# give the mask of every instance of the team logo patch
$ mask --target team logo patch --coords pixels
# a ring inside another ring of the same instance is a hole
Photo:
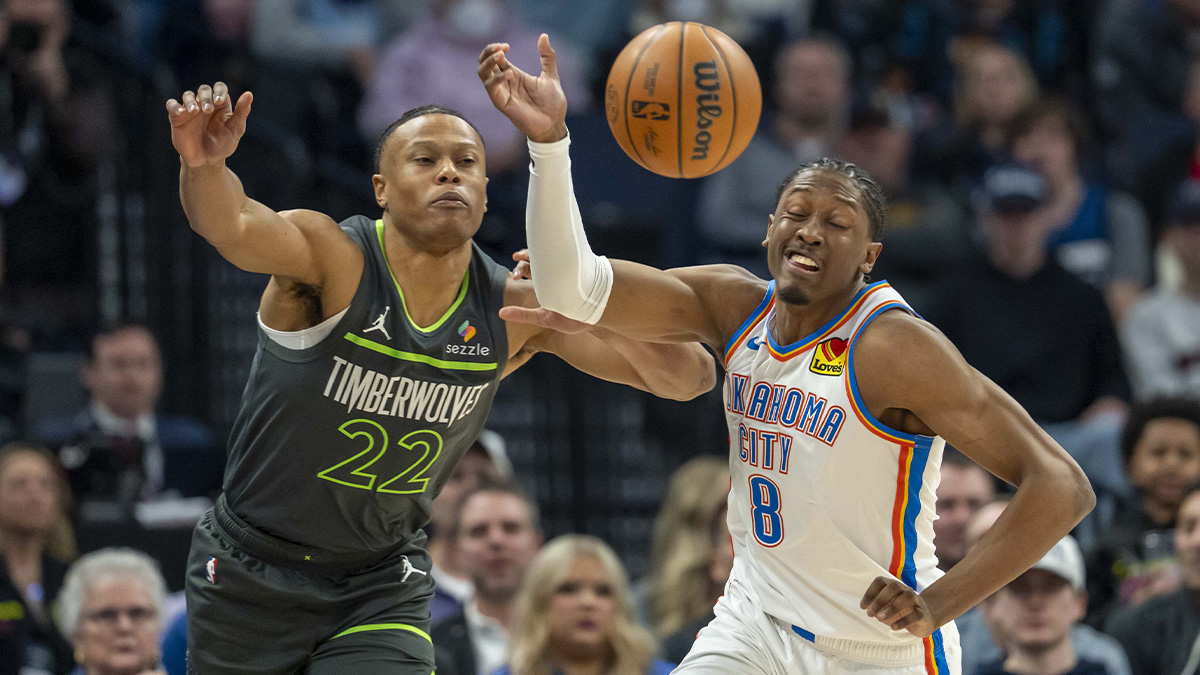
[[[470,325],[469,321],[464,321],[458,330],[458,334],[462,337],[464,342],[469,342],[476,334],[476,328]]]
[[[209,582],[215,584],[216,582],[216,573],[217,559],[214,557],[210,557],[206,565],[206,577]]]
[[[848,345],[846,340],[839,338],[833,338],[820,343],[814,350],[814,354],[810,367],[811,372],[822,375],[839,376],[844,372]]]
[[[631,102],[631,113],[634,118],[657,120],[670,120],[670,106],[666,103],[635,100]]]

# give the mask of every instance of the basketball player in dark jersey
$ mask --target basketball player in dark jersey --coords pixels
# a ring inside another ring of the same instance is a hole
[[[383,218],[352,217],[339,224],[325,214],[303,210],[276,212],[246,196],[238,178],[224,165],[244,133],[253,95],[246,91],[233,106],[227,87],[219,82],[166,102],[174,146],[181,156],[180,195],[190,226],[240,269],[272,275],[260,303],[258,347],[230,441],[223,495],[195,529],[187,577],[189,671],[206,675],[233,673],[392,673],[428,675],[434,670],[427,604],[433,589],[421,528],[429,519],[432,499],[484,425],[499,381],[536,351],[552,352],[585,372],[671,398],[693,398],[716,383],[712,359],[699,345],[654,345],[595,331],[565,333],[501,321],[497,310],[507,304],[537,307],[532,286],[491,261],[472,241],[486,209],[485,148],[476,130],[456,112],[431,106],[410,111],[385,132],[376,155],[375,193]]]

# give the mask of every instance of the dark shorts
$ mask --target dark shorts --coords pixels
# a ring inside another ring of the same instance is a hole
[[[231,513],[222,500],[200,520],[194,532],[186,577],[188,672],[195,675],[256,674],[353,675],[384,672],[405,675],[431,675],[434,669],[434,651],[429,636],[429,602],[435,586],[428,573],[431,565],[422,533],[368,562],[335,560],[255,531]]]

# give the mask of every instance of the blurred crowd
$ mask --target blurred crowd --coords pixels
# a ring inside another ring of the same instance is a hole
[[[161,400],[174,352],[153,311],[115,310],[110,290],[135,287],[145,263],[114,242],[114,232],[187,229],[173,187],[175,169],[161,108],[167,97],[218,79],[257,95],[247,137],[233,160],[249,194],[275,208],[313,207],[339,217],[373,212],[370,153],[380,131],[410,107],[434,103],[464,112],[488,146],[489,208],[478,241],[499,260],[522,246],[527,161],[524,140],[490,103],[474,71],[483,44],[509,41],[514,64],[537,70],[536,35],[552,35],[570,111],[577,198],[598,252],[660,265],[731,261],[766,276],[762,239],[778,183],[797,165],[824,156],[841,156],[865,168],[888,193],[887,230],[875,279],[886,279],[954,342],[970,363],[1010,393],[1085,468],[1099,498],[1095,512],[1032,569],[960,620],[966,673],[1158,675],[1200,673],[1200,244],[1200,0],[245,0],[0,0],[0,442],[0,659],[0,674],[183,672],[184,631],[178,590],[189,527],[219,491],[223,466],[222,423],[183,401],[168,415]],[[691,459],[674,474],[649,541],[650,571],[634,581],[607,543],[581,534],[543,531],[537,496],[516,480],[501,437],[488,431],[464,460],[436,504],[429,533],[437,583],[434,636],[440,673],[668,672],[707,621],[733,562],[724,519],[728,474],[720,458]],[[597,105],[613,58],[634,34],[665,20],[700,20],[741,43],[757,67],[767,105],[748,150],[725,170],[700,181],[673,181],[647,173],[621,154]],[[938,489],[937,554],[948,570],[1003,512],[1009,489],[950,449]],[[45,353],[75,355],[57,381],[30,366]]]

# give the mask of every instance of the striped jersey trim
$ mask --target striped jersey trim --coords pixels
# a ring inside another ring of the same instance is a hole
[[[461,283],[458,295],[446,312],[434,323],[426,327],[418,326],[408,312],[406,300],[402,289],[392,270],[386,251],[384,240],[385,226],[381,218],[375,222],[380,249],[391,278],[399,295],[406,319],[415,330],[424,333],[431,333],[444,324],[454,313],[462,303],[467,293],[469,285],[470,271],[469,266]]]
[[[744,341],[751,331],[767,314],[774,304],[774,293],[775,283],[773,279],[769,284],[766,293],[761,301],[737,330],[727,343],[724,357],[726,365],[732,356]]]
[[[428,364],[438,368],[450,370],[481,371],[497,370],[498,363],[449,361],[415,353],[398,350],[351,333],[346,333],[344,338],[353,343],[376,352],[401,360]]]
[[[867,299],[871,295],[890,286],[886,281],[879,281],[862,288],[850,304],[844,311],[808,336],[797,342],[784,346],[778,345],[773,339],[768,330],[767,339],[764,343],[771,355],[778,360],[787,361],[801,354],[820,342],[837,330],[849,320]]]
[[[850,401],[855,414],[861,423],[878,436],[893,443],[910,445],[918,439],[917,435],[894,429],[877,420],[869,411],[862,398],[857,383],[853,362],[854,352],[858,338],[869,324],[883,312],[894,309],[903,309],[911,312],[907,305],[898,301],[890,301],[881,305],[870,314],[862,323],[851,338],[847,356],[846,368],[847,376],[845,380]]]
[[[391,630],[400,630],[414,633],[432,643],[431,637],[424,631],[414,626],[402,623],[381,623],[379,624],[367,624],[351,627],[333,636],[330,640],[357,633],[370,631]]]
[[[890,573],[911,588],[917,591],[915,554],[918,541],[916,522],[922,507],[920,496],[924,475],[934,437],[921,436],[913,443],[903,445],[900,453],[897,480],[897,486],[892,518],[893,552],[889,567]]]
[[[923,639],[926,675],[951,675],[951,671],[945,656],[942,631],[938,629],[930,636]]]

